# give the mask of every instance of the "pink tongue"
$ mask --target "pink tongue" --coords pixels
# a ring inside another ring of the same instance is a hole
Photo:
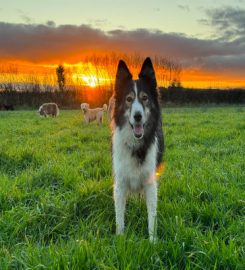
[[[139,124],[134,125],[134,126],[133,130],[134,128],[134,133],[137,135],[142,135],[143,131],[143,125]]]

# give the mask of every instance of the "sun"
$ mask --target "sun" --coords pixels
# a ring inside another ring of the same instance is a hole
[[[92,76],[91,74],[91,76],[81,75],[81,78],[86,84],[87,85],[93,88],[97,86],[98,84],[98,80],[96,76]]]
[[[71,65],[67,64],[65,65],[70,68],[72,71],[71,70],[72,76],[72,80],[74,84],[91,87],[92,88],[94,88],[111,84],[112,80],[107,69],[105,67],[101,66],[100,67],[96,66],[89,62],[87,63],[83,63],[81,62],[79,63]]]
[[[78,81],[83,85],[90,86],[88,87],[94,88],[99,85],[98,81],[98,78],[94,75],[77,74],[73,74],[72,79],[77,82]]]

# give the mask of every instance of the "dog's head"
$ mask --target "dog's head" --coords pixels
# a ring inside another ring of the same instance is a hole
[[[157,86],[155,74],[153,66],[150,58],[146,58],[142,66],[139,76],[139,80],[133,80],[130,72],[127,66],[124,61],[120,60],[118,65],[116,78],[115,89],[115,95],[116,103],[114,115],[115,123],[117,126],[121,127],[125,125],[131,126],[133,137],[139,140],[143,138],[145,134],[147,126],[151,127],[151,123],[150,115],[154,116],[154,112],[157,107],[158,110],[158,97],[156,88]]]
[[[39,108],[38,113],[39,111],[40,116],[44,116],[45,115],[43,106],[41,105]]]
[[[81,109],[85,114],[89,108],[89,104],[87,103],[82,103],[81,105]]]

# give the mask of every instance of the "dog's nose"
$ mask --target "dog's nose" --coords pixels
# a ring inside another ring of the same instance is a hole
[[[142,116],[140,112],[136,112],[134,116],[134,118],[136,122],[140,122],[142,118]]]

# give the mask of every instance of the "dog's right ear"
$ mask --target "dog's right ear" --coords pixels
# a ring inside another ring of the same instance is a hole
[[[151,59],[148,57],[147,57],[144,62],[142,66],[141,70],[139,74],[139,78],[143,79],[149,82],[153,87],[154,89],[157,86],[155,73]]]
[[[126,64],[123,60],[120,60],[118,64],[116,76],[115,89],[117,91],[119,90],[120,92],[120,89],[125,83],[126,82],[132,79],[132,75],[129,70]]]

